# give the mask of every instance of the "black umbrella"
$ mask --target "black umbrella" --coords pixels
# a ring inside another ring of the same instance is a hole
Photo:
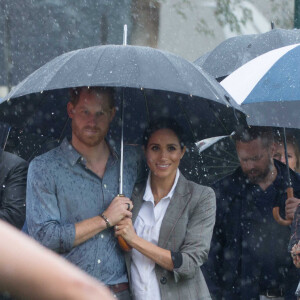
[[[220,81],[247,62],[260,55],[274,49],[293,44],[300,43],[300,30],[298,29],[289,30],[283,29],[274,29],[263,34],[241,35],[230,38],[224,41],[211,51],[198,58],[194,63],[198,65],[219,81]]]
[[[121,149],[123,141],[129,143],[138,143],[142,135],[143,130],[150,119],[161,116],[170,116],[175,117],[193,142],[214,135],[230,134],[239,122],[240,110],[239,106],[234,102],[217,81],[195,65],[180,57],[170,53],[146,47],[108,45],[87,48],[69,52],[58,57],[46,64],[22,81],[4,100],[0,107],[0,119],[12,124],[17,129],[16,134],[17,138],[34,136],[46,142],[55,139],[61,140],[68,132],[69,128],[66,110],[66,104],[68,100],[68,89],[72,87],[89,86],[108,86],[117,88],[117,100],[118,112],[115,120],[125,121],[120,130],[120,122],[114,122],[111,127],[110,136],[114,140],[124,130],[121,141]],[[120,180],[120,193],[122,193],[122,180]],[[29,147],[34,143],[30,142]]]
[[[195,142],[211,136],[227,134],[233,131],[236,124],[240,108],[214,79],[193,64],[178,56],[162,51],[146,47],[109,45],[86,48],[66,53],[54,59],[33,73],[13,89],[9,95],[2,101],[0,112],[0,119],[13,125],[19,140],[23,140],[27,137],[33,136],[38,139],[45,140],[62,138],[68,121],[65,107],[68,100],[68,91],[69,87],[90,86],[109,86],[118,88],[125,87],[118,94],[117,103],[119,107],[124,93],[125,103],[125,128],[124,137],[127,142],[136,143],[149,119],[163,115],[169,115],[181,119],[183,126]],[[112,135],[116,134],[117,122],[112,127]]]

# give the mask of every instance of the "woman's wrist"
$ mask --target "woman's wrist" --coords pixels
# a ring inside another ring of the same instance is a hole
[[[141,245],[141,243],[140,243],[142,239],[143,238],[141,238],[137,235],[135,234],[133,238],[129,241],[127,241],[131,247],[137,249],[135,248],[139,248]]]

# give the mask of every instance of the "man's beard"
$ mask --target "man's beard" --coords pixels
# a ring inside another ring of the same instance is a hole
[[[81,129],[80,129],[74,124],[73,123],[72,128],[73,133],[81,143],[89,147],[93,147],[98,145],[104,140],[105,136],[100,128],[87,126]],[[96,131],[92,134],[89,134],[84,130],[91,130]]]
[[[247,171],[245,174],[251,183],[257,184],[265,180],[271,171],[271,164],[268,164],[265,169],[261,170],[255,169],[256,168],[249,170],[251,171]]]

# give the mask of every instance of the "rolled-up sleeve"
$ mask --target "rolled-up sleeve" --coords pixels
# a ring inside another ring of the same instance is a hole
[[[173,270],[176,283],[181,278],[192,278],[195,274],[197,268],[198,268],[207,260],[215,221],[216,209],[216,201],[215,194],[211,188],[206,187],[199,196],[199,200],[189,220],[183,245],[181,246],[180,251],[182,254],[182,263],[180,267]]]
[[[70,251],[73,246],[75,238],[75,224],[62,224],[60,215],[60,211],[56,193],[55,176],[50,168],[48,168],[46,162],[42,160],[35,159],[30,164],[28,172],[27,185],[27,194],[26,198],[27,204],[26,218],[28,227],[29,234],[44,246],[53,250],[59,253],[64,253]]]

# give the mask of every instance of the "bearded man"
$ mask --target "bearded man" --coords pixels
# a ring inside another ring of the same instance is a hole
[[[219,181],[213,186],[217,197],[217,208],[216,223],[213,236],[212,245],[208,261],[204,268],[205,276],[211,293],[214,299],[242,300],[263,299],[296,299],[295,293],[299,278],[299,273],[294,266],[287,249],[290,236],[290,228],[277,224],[272,215],[273,206],[279,205],[281,216],[285,216],[285,203],[287,199],[286,190],[288,186],[287,170],[285,165],[278,161],[273,160],[274,146],[272,130],[268,128],[251,127],[236,133],[234,138],[238,157],[240,162],[240,167],[232,174]],[[300,175],[291,170],[291,176],[295,197],[300,197]]]
[[[106,139],[109,126],[115,115],[114,92],[113,88],[97,87],[90,88],[85,87],[71,90],[71,98],[67,106],[67,112],[72,121],[72,137],[70,141],[65,138],[60,146],[36,158],[30,163],[28,175],[27,198],[27,221],[29,234],[45,246],[61,254],[67,259],[108,286],[118,299],[130,299],[124,256],[114,236],[113,226],[125,217],[131,217],[132,202],[129,198],[117,196],[119,184],[119,159],[118,150],[113,148]],[[124,147],[124,174],[123,179],[124,187],[124,194],[131,198],[134,183],[139,179],[141,167],[139,151],[131,147]]]

